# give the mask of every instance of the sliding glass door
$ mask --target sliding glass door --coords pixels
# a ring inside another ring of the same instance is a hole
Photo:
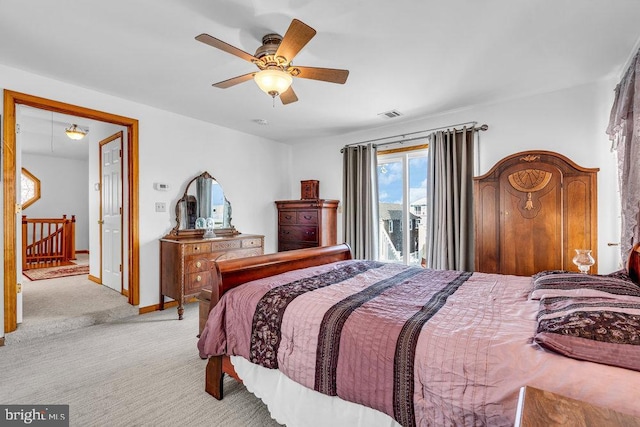
[[[427,168],[427,150],[425,145],[409,149],[378,151],[378,164],[377,168],[379,193],[378,195],[380,224],[379,246],[379,260],[414,265],[421,265],[424,254],[424,248],[426,240],[426,190]]]

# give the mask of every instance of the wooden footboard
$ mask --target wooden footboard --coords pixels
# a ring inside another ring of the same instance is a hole
[[[244,258],[224,260],[214,263],[214,272],[213,289],[204,289],[200,296],[201,304],[206,304],[207,298],[209,302],[209,310],[200,309],[200,333],[205,324],[207,314],[217,303],[222,295],[227,291],[250,281],[272,276],[289,271],[345,260],[352,259],[351,249],[346,243],[341,245],[302,249]],[[214,356],[209,358],[206,369],[206,375],[205,390],[219,400],[223,398],[223,376],[225,372],[240,381],[227,356]]]

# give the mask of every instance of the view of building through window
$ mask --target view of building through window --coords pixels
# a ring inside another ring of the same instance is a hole
[[[427,149],[422,145],[420,148],[412,150],[392,151],[379,153],[377,170],[378,174],[379,228],[379,260],[414,265],[421,265],[424,254],[426,238],[426,191],[427,169]]]

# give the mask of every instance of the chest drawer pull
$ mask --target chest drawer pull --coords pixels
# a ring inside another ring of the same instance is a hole
[[[314,216],[307,215],[302,216],[307,220],[311,220],[313,217]]]
[[[195,251],[199,251],[200,247],[199,249],[199,246],[194,246],[193,249]]]
[[[202,278],[199,274],[196,278],[197,283],[198,282],[202,281]]]
[[[199,268],[202,266],[201,262],[199,261],[197,262],[196,263],[196,267]]]

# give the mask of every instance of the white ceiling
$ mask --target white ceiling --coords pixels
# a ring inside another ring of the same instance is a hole
[[[640,0],[407,0],[403,1],[277,0],[262,3],[255,0],[113,0],[107,1],[55,0],[0,0],[0,63],[224,126],[288,143],[391,124],[377,115],[393,109],[404,114],[393,122],[411,120],[453,110],[587,83],[609,76],[618,77],[640,38]],[[254,65],[194,40],[194,36],[205,32],[252,54],[265,33],[284,33],[294,17],[317,29],[317,34],[293,61],[298,65],[347,69],[351,71],[345,86],[304,79],[293,79],[298,102],[285,106],[261,92],[251,80],[228,89],[213,88],[210,84],[253,71]],[[268,126],[257,125],[256,119],[267,119]]]
[[[79,160],[89,160],[89,141],[91,137],[91,128],[96,121],[38,109],[22,105],[18,105],[18,113],[20,130],[19,139],[20,149],[23,154],[34,154],[54,157],[69,158]],[[73,140],[67,137],[65,130],[73,124],[77,124],[80,129],[89,132],[82,140]]]

